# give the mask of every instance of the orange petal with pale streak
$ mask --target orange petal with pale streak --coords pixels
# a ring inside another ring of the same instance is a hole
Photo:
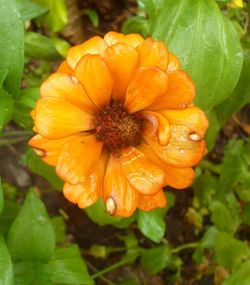
[[[75,46],[69,49],[69,50],[66,57],[67,62],[71,69],[74,70],[77,64],[84,55],[89,54],[93,55],[97,54],[99,55],[103,55],[107,47],[107,45],[104,40],[100,37],[99,36],[95,36],[90,39],[83,43],[83,44]]]
[[[100,159],[94,170],[86,179],[83,183],[78,184],[74,185],[67,183],[64,184],[63,192],[65,197],[70,201],[73,203],[77,204],[81,208],[85,208],[90,206],[96,202],[99,198],[100,197],[102,197],[102,185],[104,174],[105,158],[106,154],[103,154],[100,158]]]
[[[154,127],[155,126],[150,126],[150,121],[153,122],[156,120],[157,122],[157,127],[156,131],[160,145],[166,145],[168,142],[170,138],[170,128],[168,120],[162,115],[161,114],[157,112],[143,111],[142,113],[143,117],[145,117],[149,123],[149,124],[146,124],[144,135],[148,135],[147,134],[150,136],[153,135],[153,131],[149,129],[151,128],[152,130]]]
[[[163,208],[166,206],[167,202],[166,196],[162,190],[159,191],[159,192],[154,195],[147,195],[139,194],[138,207],[140,209],[144,211],[150,211],[156,208]]]
[[[124,35],[124,34],[112,31],[110,32],[109,32],[104,36],[104,40],[108,46],[111,46],[118,43],[125,43],[135,48],[142,42],[144,41],[143,37],[138,34],[132,33],[133,34]]]
[[[186,188],[190,186],[194,178],[195,174],[194,170],[191,168],[176,168],[169,165],[160,159],[154,151],[149,145],[145,144],[141,144],[138,148],[140,149],[151,162],[163,169],[165,173],[165,180],[164,185],[168,185],[174,188],[178,189],[182,189]]]
[[[192,81],[188,75],[183,71],[174,71],[176,72],[169,73],[168,76],[169,81],[168,85],[168,89],[166,93],[162,96],[157,98],[156,101],[147,109],[154,110],[159,110],[171,108],[176,109],[181,109],[186,107],[191,104],[195,96],[195,87]]]
[[[113,79],[111,74],[107,66],[104,61],[100,55],[87,55],[81,59],[77,65],[75,71],[75,76],[79,79],[82,84],[88,95],[98,108],[101,108],[106,106],[109,104],[113,86]]]
[[[43,82],[40,89],[41,97],[49,97],[58,98],[58,99],[62,98],[66,100],[77,107],[87,112],[92,113],[96,112],[98,109],[88,96],[78,79],[71,75],[59,73],[53,73],[47,80]]]
[[[181,65],[180,61],[179,60],[176,56],[169,52],[168,55],[168,60],[167,73],[169,73],[180,69]]]
[[[104,200],[106,201],[111,198],[114,203],[114,210],[113,214],[116,216],[128,217],[132,215],[136,209],[138,201],[138,193],[128,182],[125,175],[120,159],[115,156],[116,155],[112,153],[107,167],[106,174],[104,180],[103,190]]]
[[[73,75],[73,71],[68,64],[66,60],[62,62],[57,71],[57,72],[64,73],[71,75]]]
[[[137,47],[137,52],[138,50],[140,60],[139,61],[139,65],[140,67],[151,66],[156,66],[162,69],[162,70],[166,70],[168,63],[168,51],[164,44],[160,41],[154,40],[151,38],[147,38],[146,40]]]
[[[149,194],[151,195],[157,193],[162,187],[164,183],[164,171],[160,168],[152,163],[146,158],[144,154],[137,149],[133,147],[125,148],[121,153],[121,159],[122,165],[124,169],[126,177],[129,182],[135,189],[144,194]]]
[[[85,182],[89,174],[89,173],[93,172],[96,165],[99,161],[101,154],[103,143],[97,141],[94,135],[86,135],[80,134],[73,139],[65,143],[60,152],[57,162],[56,173],[65,181],[71,184],[76,184]]]
[[[165,72],[160,69],[156,67],[144,67],[140,68],[131,81],[128,87],[125,100],[124,107],[129,113],[133,113],[141,110],[149,106],[160,96],[166,93],[168,84],[168,77]]]
[[[73,137],[67,137],[56,140],[48,139],[38,134],[33,137],[33,138],[29,140],[28,144],[33,147],[34,151],[39,155],[41,159],[50,165],[55,166],[57,163],[58,156],[60,151],[62,147],[66,142],[72,138]]]
[[[136,71],[138,64],[139,57],[137,51],[132,47],[124,43],[118,43],[106,49],[104,56],[104,59],[114,79],[114,83],[112,93],[112,99],[117,100],[123,101],[125,97],[126,91],[130,81]]]
[[[39,99],[36,105],[35,109],[36,113],[35,120],[35,126],[38,132],[43,136],[53,139],[57,139],[72,135],[81,132],[93,129],[93,125],[94,117],[90,114],[82,110],[65,100],[56,98],[47,97]]]

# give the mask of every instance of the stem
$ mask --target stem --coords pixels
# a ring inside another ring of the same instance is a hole
[[[207,160],[203,160],[202,162],[201,160],[200,166],[205,169],[217,174],[220,174],[221,172],[220,166],[212,163]]]
[[[182,245],[177,247],[172,250],[173,253],[177,253],[185,249],[194,248],[196,248],[198,244],[199,243],[193,242],[195,243],[190,243]]]
[[[124,260],[122,260],[108,267],[104,268],[104,269],[99,271],[90,277],[92,277],[94,279],[103,275],[109,272],[114,270],[115,269],[124,265],[128,262]]]

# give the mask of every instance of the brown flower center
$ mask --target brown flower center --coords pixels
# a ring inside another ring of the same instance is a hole
[[[118,151],[125,147],[131,146],[135,146],[140,144],[142,138],[143,120],[134,114],[129,114],[122,108],[122,103],[118,102],[112,102],[111,104],[96,114],[95,124],[96,136],[97,140],[103,141],[105,146],[111,151]]]

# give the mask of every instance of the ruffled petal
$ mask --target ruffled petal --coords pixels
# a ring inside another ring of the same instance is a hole
[[[163,169],[165,173],[165,178],[164,185],[168,185],[176,189],[182,189],[186,188],[190,186],[194,178],[195,174],[194,170],[191,168],[176,168],[169,165],[159,158],[152,148],[148,145],[146,144],[142,144],[138,147],[141,152],[143,152],[146,157],[153,163]]]
[[[168,55],[168,60],[167,73],[169,73],[180,69],[181,65],[180,62],[176,56],[169,52]]]
[[[135,48],[142,42],[144,41],[143,37],[138,34],[133,33],[126,35],[117,32],[111,31],[112,32],[108,32],[104,37],[104,40],[108,46],[111,46],[118,43],[125,43]]]
[[[119,158],[117,158],[115,154],[112,154],[108,164],[104,181],[103,189],[104,199],[106,203],[107,211],[111,214],[118,216],[128,217],[132,215],[136,209],[138,201],[138,192],[129,184],[127,180],[122,166]]]
[[[60,152],[57,162],[56,173],[65,181],[71,184],[76,184],[85,182],[89,174],[93,172],[96,166],[99,161],[103,145],[103,143],[97,141],[94,135],[87,135],[79,134],[78,136],[64,144]]]
[[[166,70],[168,63],[168,52],[165,46],[162,42],[155,40],[151,38],[147,38],[142,44],[137,47],[137,52],[138,50],[140,60],[139,61],[139,66],[141,67],[152,66],[156,66],[162,69],[162,70]]]
[[[87,112],[92,113],[96,112],[98,110],[94,103],[90,99],[78,79],[73,76],[67,74],[57,73],[53,73],[47,80],[43,82],[40,89],[41,97],[49,97],[58,98],[58,99],[62,98],[66,100],[77,107]]]
[[[104,40],[101,37],[97,36],[92,37],[92,38],[80,45],[75,46],[69,49],[69,50],[66,57],[67,62],[71,69],[74,70],[77,64],[84,55],[89,54],[96,55],[94,54],[103,55],[107,47],[107,45]]]
[[[49,97],[47,98],[41,98],[37,103],[35,108],[36,112],[35,119],[35,126],[37,131],[43,136],[53,139],[57,139],[72,135],[81,132],[93,129],[94,127],[93,125],[94,117],[90,114],[80,109],[63,99],[53,98]]]
[[[166,93],[168,84],[168,78],[165,72],[160,69],[156,67],[143,67],[145,68],[140,68],[131,81],[128,88],[126,95],[126,99],[124,104],[124,108],[130,113],[133,113],[141,110],[149,106],[160,96]]]
[[[156,101],[147,109],[154,110],[159,110],[171,108],[176,109],[182,109],[186,107],[191,104],[195,96],[195,87],[192,81],[188,75],[183,71],[174,71],[176,72],[169,73],[168,76],[169,81],[168,85],[168,89],[166,93],[162,96],[157,98]]]
[[[63,61],[59,67],[57,71],[57,72],[64,73],[71,75],[75,74],[73,72],[73,71],[68,64],[67,61]]]
[[[158,192],[162,187],[164,183],[164,171],[160,168],[149,161],[147,159],[144,154],[137,149],[133,147],[125,148],[121,153],[121,159],[122,165],[124,169],[126,177],[129,182],[135,189],[144,194],[154,194]]]
[[[104,59],[114,79],[114,83],[113,87],[112,96],[113,99],[123,101],[125,97],[126,91],[129,83],[131,79],[135,73],[137,68],[139,59],[137,51],[132,47],[124,43],[118,43],[106,49],[104,56]]]
[[[85,208],[90,206],[96,202],[101,196],[102,198],[102,185],[104,174],[104,170],[106,154],[102,154],[104,155],[101,155],[100,159],[95,169],[86,179],[83,183],[78,184],[74,185],[67,183],[64,184],[63,192],[65,197],[71,202],[77,204],[81,208]]]
[[[101,108],[106,106],[109,104],[112,91],[113,83],[113,79],[111,74],[108,68],[100,55],[85,55],[79,62],[76,67],[75,72],[75,76],[79,79],[82,84],[88,95],[98,108]]]
[[[166,196],[162,190],[159,191],[159,192],[154,195],[147,195],[139,194],[138,207],[140,209],[144,211],[150,211],[156,208],[163,208],[166,206],[167,202]]]

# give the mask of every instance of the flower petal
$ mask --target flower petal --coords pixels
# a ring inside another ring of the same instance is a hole
[[[165,173],[165,181],[164,185],[168,185],[174,188],[178,189],[182,189],[186,188],[191,185],[195,175],[195,173],[192,168],[176,168],[169,165],[160,159],[154,151],[149,145],[145,144],[142,144],[138,147],[141,152],[143,152],[146,157],[153,163],[163,169]]]
[[[105,42],[102,38],[98,36],[97,36],[92,37],[92,38],[80,45],[75,46],[69,49],[69,50],[66,57],[67,62],[70,67],[70,68],[74,70],[77,64],[84,55],[89,54],[95,55],[96,54],[103,55],[104,52],[107,47],[106,43]]]
[[[151,38],[147,38],[144,42],[137,47],[137,52],[138,50],[140,60],[139,61],[139,65],[140,67],[151,66],[156,66],[162,69],[162,70],[166,70],[168,63],[168,53],[167,49],[163,43],[159,41],[155,40]]]
[[[163,191],[161,190],[154,195],[147,195],[139,194],[138,207],[140,209],[144,211],[150,211],[156,208],[163,208],[166,206],[167,202],[166,197]]]
[[[124,108],[130,113],[133,113],[141,110],[147,107],[153,103],[158,97],[166,93],[168,84],[168,78],[165,72],[160,69],[156,67],[143,67],[145,68],[140,68],[129,84],[126,95],[126,99],[124,104]]]
[[[111,154],[111,156],[108,164],[104,181],[103,189],[104,199],[107,202],[112,199],[114,208],[112,210],[112,214],[119,216],[127,217],[131,216],[136,209],[138,201],[138,193],[128,182],[125,176],[125,174],[119,158],[117,158],[115,154]]]
[[[105,161],[106,154],[102,154],[100,158],[99,162],[94,170],[86,179],[83,183],[78,184],[74,185],[67,183],[64,184],[63,192],[65,197],[70,201],[76,204],[81,208],[85,208],[90,206],[96,202],[102,195],[102,184],[104,175],[104,171]]]
[[[75,75],[80,81],[87,92],[88,95],[97,107],[101,108],[106,106],[109,104],[112,91],[113,83],[113,79],[109,70],[105,63],[100,55],[85,55],[79,62],[76,67],[75,71]]]
[[[168,55],[168,60],[167,73],[169,73],[180,69],[181,65],[180,62],[176,56],[169,52]]]
[[[144,41],[143,37],[141,35],[133,33],[126,35],[117,32],[111,31],[112,32],[108,32],[104,37],[104,40],[108,46],[111,46],[118,43],[125,43],[135,48],[136,47],[142,42]]]
[[[79,81],[74,77],[70,75],[59,73],[54,73],[42,84],[40,89],[41,97],[49,97],[58,98],[58,99],[62,98],[66,100],[72,104],[87,112],[92,113],[96,112],[98,109],[88,96],[86,92]]]
[[[137,68],[139,59],[137,51],[132,47],[124,43],[118,43],[106,49],[104,56],[104,59],[114,79],[114,83],[113,87],[112,96],[113,99],[123,101],[125,97],[126,91],[129,83],[132,77],[135,73]]]
[[[68,74],[73,75],[73,71],[68,64],[67,61],[63,61],[59,67],[57,71],[57,72],[64,73]]]
[[[147,159],[143,153],[133,147],[130,147],[123,150],[122,149],[121,158],[122,165],[124,169],[126,177],[129,182],[135,189],[144,194],[154,194],[158,192],[162,187],[164,183],[164,171],[149,161]]]
[[[103,143],[97,141],[94,135],[87,135],[79,134],[78,136],[64,144],[60,152],[57,162],[56,173],[65,181],[71,184],[76,184],[85,182],[89,174],[93,172],[100,158],[101,153],[103,145]]]
[[[147,109],[154,110],[159,110],[171,108],[178,109],[182,109],[186,107],[190,104],[191,104],[194,98],[195,94],[195,87],[192,81],[188,75],[183,71],[174,71],[176,72],[169,73],[168,76],[169,81],[167,93],[162,96],[157,98],[156,101]]]
[[[35,118],[35,126],[38,132],[43,136],[54,139],[62,138],[76,133],[93,129],[93,125],[94,117],[90,114],[80,109],[63,99],[62,99],[48,97],[39,99],[36,105],[35,110],[36,113]]]
[[[60,151],[62,147],[68,140],[72,139],[72,137],[67,137],[56,140],[48,139],[38,134],[33,137],[33,138],[28,141],[29,145],[33,147],[34,151],[39,155],[41,159],[50,165],[55,166],[57,163],[58,156]]]

